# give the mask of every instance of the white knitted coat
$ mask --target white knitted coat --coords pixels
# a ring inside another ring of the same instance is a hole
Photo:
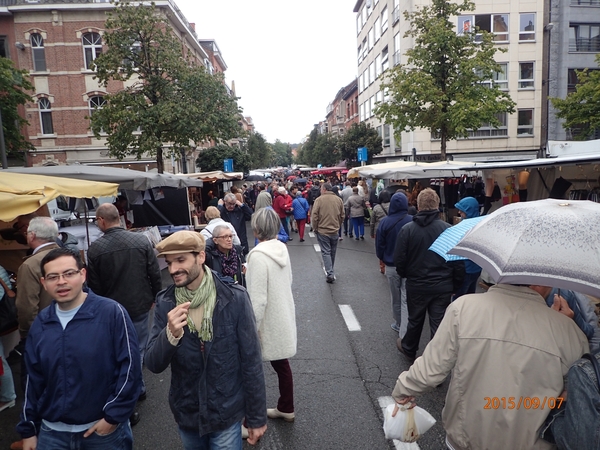
[[[247,287],[253,307],[261,343],[262,356],[264,361],[272,361],[290,358],[296,354],[297,344],[297,336],[294,301],[292,291],[292,273],[290,260],[286,245],[275,239],[259,243],[247,256],[247,270],[246,277]]]

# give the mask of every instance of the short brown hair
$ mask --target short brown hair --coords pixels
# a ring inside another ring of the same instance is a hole
[[[417,198],[417,206],[419,211],[431,210],[435,210],[439,209],[440,199],[438,195],[432,188],[427,188],[422,190],[419,194]]]

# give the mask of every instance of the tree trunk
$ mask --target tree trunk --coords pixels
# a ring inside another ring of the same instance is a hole
[[[157,166],[158,173],[164,173],[163,151],[161,146],[157,148],[156,158]]]
[[[441,157],[441,161],[446,161],[446,149],[447,139],[445,130],[442,130],[441,133],[441,149],[440,147],[441,154],[440,159]]]

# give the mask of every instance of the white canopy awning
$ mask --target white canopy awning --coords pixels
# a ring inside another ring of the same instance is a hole
[[[406,161],[392,162],[353,168],[348,173],[349,178],[363,177],[368,178],[400,179],[438,178],[457,177],[470,170],[462,169],[470,163],[461,162],[445,161],[429,163]]]

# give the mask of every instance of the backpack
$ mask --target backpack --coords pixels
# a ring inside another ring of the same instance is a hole
[[[598,434],[600,419],[600,364],[598,360],[600,353],[591,354],[586,353],[570,367],[567,377],[567,399],[551,411],[540,431],[540,437],[548,442],[557,445],[559,449],[572,450],[580,449],[593,450],[600,450],[600,438]],[[589,362],[596,377],[590,384],[587,372],[581,376],[573,377],[575,371],[585,371],[584,366]],[[577,430],[571,430],[568,425],[578,424]]]

